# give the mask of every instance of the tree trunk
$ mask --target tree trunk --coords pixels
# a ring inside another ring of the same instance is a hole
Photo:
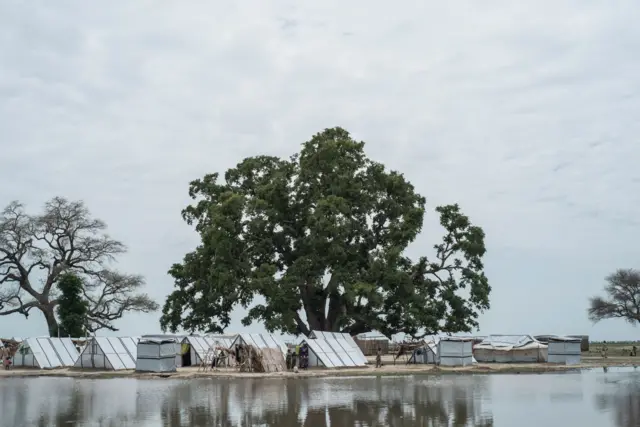
[[[58,322],[55,315],[53,306],[43,306],[41,310],[44,316],[48,326],[49,334],[52,337],[58,337]]]

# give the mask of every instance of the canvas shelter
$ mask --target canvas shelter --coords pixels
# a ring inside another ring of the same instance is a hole
[[[317,367],[336,368],[349,367],[366,366],[358,358],[356,352],[343,340],[330,339],[306,339],[301,341],[300,345],[307,344],[309,351],[309,367]]]
[[[547,358],[548,350],[547,345],[541,343],[530,335],[491,335],[474,347],[474,355],[477,361],[488,363],[538,363],[547,362]]]
[[[412,364],[437,364],[438,360],[438,346],[436,341],[432,341],[430,342],[426,342],[424,345],[413,350],[413,352],[407,363]]]
[[[231,349],[233,350],[237,344],[247,345],[251,346],[260,353],[260,365],[264,372],[276,372],[286,370],[285,357],[287,346],[271,334],[254,334],[243,333],[238,335],[232,344]]]
[[[351,354],[355,353],[355,357],[357,360],[358,366],[365,366],[368,362],[368,361],[364,354],[351,335],[346,333],[342,333],[321,331],[311,331],[309,338],[316,339],[326,339],[339,341],[342,345],[340,346],[344,348],[344,342],[351,348],[350,353]]]
[[[467,366],[472,365],[475,361],[473,355],[473,338],[467,337],[444,337],[440,338],[437,348],[438,360],[437,364],[444,366]]]
[[[79,356],[77,350],[71,340],[67,338],[42,337],[40,338],[27,338],[21,342],[12,360],[13,365],[19,367],[31,367],[43,369],[49,369],[73,366]]]
[[[91,337],[87,342],[74,367],[81,368],[112,370],[124,370],[135,369],[137,356],[137,347],[138,337]]]
[[[165,338],[143,337],[138,341],[137,348],[137,356],[135,370],[141,372],[177,372],[177,362],[176,355],[177,351],[180,347],[180,343],[178,339],[174,338]]]
[[[582,337],[568,337],[554,336],[548,338],[548,363],[553,363],[571,365],[579,364],[581,360],[581,351]]]

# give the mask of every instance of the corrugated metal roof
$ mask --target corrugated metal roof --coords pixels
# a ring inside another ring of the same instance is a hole
[[[530,335],[490,335],[477,345],[477,348],[483,346],[497,348],[501,347],[512,348],[518,348],[526,346],[532,343],[536,343],[540,344],[537,340]]]

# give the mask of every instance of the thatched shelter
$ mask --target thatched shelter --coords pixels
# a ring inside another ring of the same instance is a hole
[[[266,348],[260,349],[255,346],[246,344],[236,344],[235,350],[237,365],[240,372],[253,372],[257,373],[276,372],[281,372],[286,370],[286,364],[283,353],[278,349]]]

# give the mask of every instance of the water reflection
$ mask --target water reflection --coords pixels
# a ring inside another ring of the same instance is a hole
[[[318,379],[220,379],[183,381],[118,379],[108,380],[75,380],[67,378],[5,378],[0,381],[0,425],[56,427],[89,426],[185,427],[216,426],[234,427],[241,426],[315,427],[388,426],[396,427],[437,426],[512,426],[526,427],[541,425],[593,425],[627,427],[640,425],[640,373],[632,370],[622,371],[610,369],[606,374],[600,371],[581,374],[553,375],[424,376],[402,377]]]
[[[481,406],[489,396],[488,383],[489,377],[450,377],[432,377],[363,378],[275,380],[193,380],[189,381],[75,380],[65,378],[7,379],[0,384],[0,403],[3,425],[24,426],[60,427],[97,425],[104,426],[121,426],[125,425],[185,427],[216,426],[249,426],[256,425],[285,427],[302,426],[316,427],[371,426],[493,426],[491,416]]]
[[[176,427],[221,425],[219,426],[306,426],[311,427],[340,426],[421,426],[425,425],[480,426],[493,426],[490,417],[482,413],[480,405],[480,395],[486,391],[487,377],[473,377],[421,380],[406,377],[397,379],[303,380],[252,381],[200,384],[200,389],[195,389],[192,384],[183,383],[175,386],[163,405],[162,418],[164,425]],[[203,400],[202,395],[210,396]]]
[[[635,427],[640,426],[640,376],[637,371],[629,373],[619,373],[615,375],[607,375],[600,383],[601,391],[596,395],[595,400],[596,407],[602,411],[612,412],[615,426],[620,427]]]

